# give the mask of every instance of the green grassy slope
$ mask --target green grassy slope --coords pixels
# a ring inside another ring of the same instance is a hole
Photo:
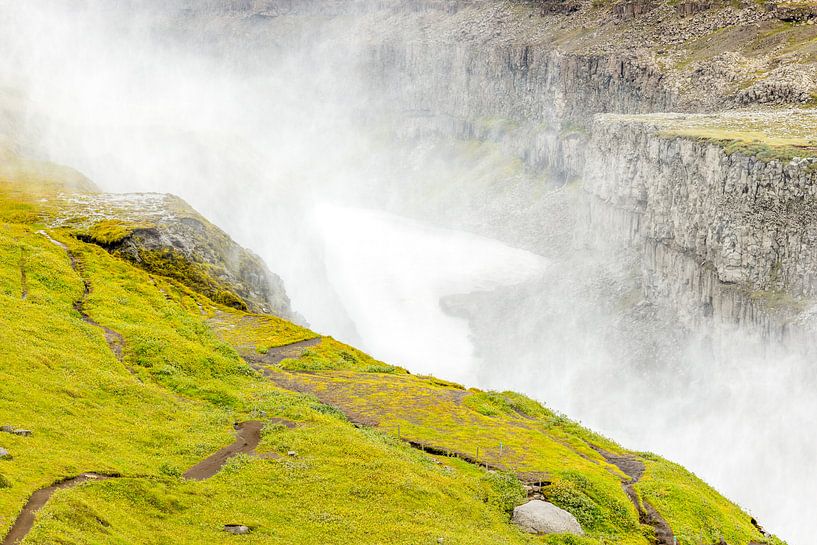
[[[316,334],[275,317],[252,314],[219,305],[170,278],[146,272],[63,229],[48,229],[49,218],[63,205],[58,195],[67,173],[28,162],[24,167],[0,171],[0,424],[33,430],[32,438],[0,433],[0,443],[14,458],[0,461],[0,537],[7,532],[28,497],[36,490],[60,479],[93,470],[122,476],[57,492],[41,512],[25,544],[233,543],[237,538],[222,531],[223,524],[245,524],[254,528],[241,542],[317,544],[340,543],[496,543],[650,543],[651,527],[642,524],[620,485],[625,476],[601,457],[592,446],[623,454],[625,450],[518,394],[479,392],[390,366],[329,338],[295,352],[269,370],[271,381],[239,356],[272,354],[283,345],[317,338]],[[723,535],[734,545],[763,540],[747,515],[696,478],[664,460],[645,456],[648,470],[638,489],[681,534]],[[508,523],[510,509],[526,500],[518,475],[550,481],[543,491],[549,499],[575,514],[589,534],[583,538],[526,535]],[[251,419],[266,421],[256,456],[238,455],[208,481],[188,481],[180,477],[185,470],[233,440],[232,423]],[[499,470],[414,449],[404,439],[471,456]],[[121,362],[109,347],[102,327],[118,332],[124,342]],[[37,231],[44,228],[74,256],[74,268],[67,250]],[[79,306],[96,324],[83,319]]]

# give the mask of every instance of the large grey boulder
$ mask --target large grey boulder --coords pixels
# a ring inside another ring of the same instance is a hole
[[[540,500],[532,500],[514,509],[512,521],[526,532],[537,534],[545,534],[568,533],[578,535],[584,535],[582,528],[574,516],[568,512],[548,502]]]
[[[0,460],[5,459],[11,459],[11,455],[7,449],[0,447]]]

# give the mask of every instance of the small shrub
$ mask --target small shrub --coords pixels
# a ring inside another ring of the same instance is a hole
[[[320,413],[334,417],[345,422],[349,421],[344,413],[336,407],[316,401],[311,405],[311,408]]]
[[[396,368],[392,366],[386,365],[379,365],[373,364],[375,365],[370,365],[364,368],[362,372],[371,373],[392,374],[396,372]]]
[[[159,468],[159,472],[164,475],[171,477],[179,477],[183,474],[180,469],[167,463],[168,462],[163,462]]]
[[[509,514],[517,505],[522,504],[525,500],[526,496],[525,491],[521,483],[515,475],[511,473],[497,472],[486,472],[482,479],[482,483],[486,485],[486,495],[483,499],[488,503],[499,508]]]
[[[604,521],[604,514],[600,507],[593,502],[591,498],[586,495],[579,484],[566,480],[560,480],[546,489],[546,497],[550,502],[574,515],[583,528],[592,529],[597,527]]]
[[[243,468],[252,462],[252,457],[249,455],[244,453],[240,453],[228,459],[221,471],[225,474],[234,474],[238,472]]]

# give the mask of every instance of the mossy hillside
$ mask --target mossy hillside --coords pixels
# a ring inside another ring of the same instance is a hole
[[[104,247],[111,247],[123,241],[132,235],[136,231],[142,229],[150,229],[155,228],[155,224],[147,223],[128,222],[115,219],[106,219],[95,223],[85,231],[77,233],[78,238],[98,244]]]
[[[223,305],[242,310],[248,310],[248,304],[235,292],[235,288],[228,282],[222,280],[219,268],[211,264],[192,260],[181,252],[172,247],[148,248],[133,237],[142,232],[147,232],[158,229],[153,223],[126,221],[118,219],[105,219],[92,224],[89,228],[79,228],[74,234],[81,240],[96,244],[118,256],[130,260],[148,272],[171,278]]]
[[[172,278],[224,305],[240,309],[292,317],[288,299],[280,279],[269,271],[261,259],[236,243],[223,231],[208,221],[185,202],[172,195],[149,193],[114,195],[116,194],[75,192],[63,194],[59,213],[49,222],[49,226],[70,228],[81,240],[94,243],[152,273]]]
[[[41,224],[52,218],[63,205],[59,196],[66,191],[79,191],[90,193],[97,191],[96,186],[81,174],[72,169],[51,163],[36,161],[22,158],[6,153],[0,153],[0,221],[14,223]]]
[[[280,368],[293,371],[317,371],[339,369],[345,369],[369,373],[383,373],[406,374],[406,370],[400,367],[391,365],[375,359],[359,350],[338,341],[330,337],[323,337],[320,343],[315,346],[304,349],[298,358],[289,358],[281,362]]]
[[[439,536],[447,543],[647,543],[648,529],[638,524],[634,509],[620,488],[622,474],[599,457],[590,444],[620,453],[622,449],[522,396],[468,390],[432,377],[416,377],[398,369],[373,369],[381,363],[328,338],[280,365],[287,369],[310,369],[310,373],[277,371],[300,386],[332,388],[337,406],[352,418],[365,413],[380,423],[381,429],[357,429],[336,409],[311,396],[282,389],[250,369],[236,353],[240,345],[277,347],[314,334],[300,328],[224,307],[170,278],[150,274],[92,244],[72,238],[70,229],[49,231],[68,246],[78,265],[74,272],[64,250],[33,231],[37,226],[3,224],[0,294],[8,311],[2,318],[0,421],[35,430],[32,438],[0,435],[15,459],[0,462],[0,474],[12,487],[0,489],[1,534],[29,494],[58,478],[90,470],[123,473],[124,479],[89,484],[57,493],[42,512],[26,543],[220,543],[234,540],[221,531],[221,524],[240,522],[255,527],[249,543],[434,543]],[[527,536],[508,523],[508,509],[523,500],[516,479],[453,459],[423,454],[395,438],[394,422],[404,435],[457,451],[484,444],[488,460],[497,460],[515,472],[548,472],[553,484],[546,489],[549,498],[575,514],[588,528],[588,538]],[[264,458],[238,457],[210,481],[186,482],[177,475],[231,440],[231,422],[272,417],[290,418],[298,427],[269,424],[258,449]],[[82,307],[97,323],[121,333],[125,343],[122,363],[113,356],[100,329],[83,321],[73,303],[83,297],[83,281],[91,286]],[[228,345],[212,318],[226,315],[237,327]],[[21,298],[20,248],[25,248],[29,297]],[[745,515],[730,515],[710,525],[744,524]],[[693,492],[674,501],[695,506]],[[366,397],[344,402],[349,392]],[[684,475],[668,475],[685,485]],[[503,440],[502,454],[492,445]]]
[[[316,333],[278,317],[268,315],[221,311],[216,308],[208,319],[208,323],[221,339],[233,346],[241,353],[254,352],[261,354],[266,353],[269,349],[319,337]]]
[[[673,529],[680,538],[679,543],[719,543],[722,538],[728,543],[745,543],[757,538],[757,530],[749,525],[723,526],[717,524],[726,517],[739,520],[747,516],[735,505],[726,501],[697,477],[682,467],[652,455],[645,455],[647,470],[644,477],[636,486],[641,496],[655,506],[668,520],[672,520]],[[784,543],[775,537],[769,537],[768,543],[779,545]],[[687,502],[686,498],[693,495],[697,498],[695,502]]]
[[[639,524],[637,512],[621,487],[622,481],[628,479],[616,467],[608,464],[593,447],[599,447],[618,454],[627,454],[624,449],[526,397],[510,392],[467,391],[428,378],[409,375],[366,375],[349,371],[327,371],[307,374],[278,371],[277,382],[295,386],[342,410],[354,420],[376,426],[387,433],[490,465],[500,467],[527,478],[549,480],[552,484],[542,490],[549,500],[573,513],[587,530],[589,542],[641,543],[650,538],[651,529]],[[678,533],[679,544],[698,544],[689,528],[705,526],[711,534],[730,536],[729,544],[764,540],[747,515],[692,474],[673,471],[675,464],[646,454],[648,483],[658,483],[675,494],[663,496],[660,491],[645,484],[642,498],[650,502]]]
[[[31,247],[31,299],[19,300],[15,260],[2,261],[4,304],[25,314],[10,312],[3,317],[3,392],[0,419],[35,430],[34,438],[1,438],[16,458],[0,463],[2,473],[13,485],[0,493],[4,529],[31,491],[64,476],[90,470],[122,473],[127,479],[90,484],[58,493],[48,505],[26,543],[218,543],[228,539],[220,525],[238,520],[257,527],[249,542],[346,543],[351,542],[433,543],[439,536],[451,543],[474,543],[483,537],[497,543],[525,543],[531,540],[507,523],[507,486],[470,464],[442,464],[378,432],[358,430],[310,397],[282,391],[249,370],[232,349],[212,335],[199,304],[207,302],[179,285],[157,280],[93,245],[63,238],[77,258],[82,276],[93,286],[84,307],[97,322],[121,332],[126,343],[124,363],[115,360],[99,330],[83,321],[71,305],[83,294],[82,279],[71,269],[65,251],[26,228],[3,226],[14,233],[2,242],[16,248],[23,237]],[[266,414],[288,418],[300,424],[295,430],[271,425],[257,451],[277,453],[278,459],[238,458],[216,477],[201,483],[186,482],[175,477],[195,462],[230,441],[230,422]],[[56,290],[38,280],[56,270],[65,286]],[[298,458],[285,457],[288,450],[298,450]],[[63,319],[71,328],[60,327]]]
[[[142,249],[137,250],[136,263],[146,270],[150,272],[168,277],[178,281],[195,291],[205,294],[214,301],[223,305],[241,310],[248,310],[249,306],[245,300],[240,297],[228,283],[220,280],[212,265],[191,261],[179,252],[169,248],[163,248],[154,250]]]
[[[61,478],[92,470],[106,472],[160,475],[160,464],[184,468],[229,439],[229,415],[214,406],[191,400],[181,403],[166,390],[152,383],[139,383],[113,356],[99,330],[84,322],[72,306],[83,293],[82,281],[71,269],[64,251],[25,227],[2,224],[0,230],[0,296],[4,310],[0,319],[0,420],[5,424],[35,430],[31,438],[3,434],[0,441],[14,455],[11,461],[0,461],[0,472],[11,485],[0,491],[0,535],[8,527],[25,500],[34,490]],[[29,297],[23,301],[20,296],[18,264],[14,255],[19,247],[25,247]]]
[[[237,539],[220,531],[220,521],[239,522],[253,527],[253,533],[240,539],[247,543],[304,543],[325,544],[368,543],[436,543],[441,536],[445,543],[465,544],[486,542],[499,544],[536,543],[536,539],[522,534],[506,523],[505,509],[522,496],[518,482],[512,480],[510,494],[506,482],[472,466],[449,459],[441,465],[386,436],[370,431],[350,431],[350,425],[318,414],[295,430],[277,429],[266,434],[262,448],[285,453],[288,449],[297,450],[298,456],[267,460],[243,456],[232,460],[218,475],[202,483],[112,481],[71,491],[53,500],[32,542],[44,542],[53,536],[69,536],[72,543],[82,544],[127,542],[180,543],[232,543]],[[84,524],[77,525],[77,513],[84,514]],[[98,517],[108,526],[96,523]]]
[[[351,395],[337,383],[313,390],[319,399],[339,408],[356,422],[372,425],[393,437],[425,444],[435,450],[445,450],[493,467],[499,466],[510,472],[534,480],[550,480],[554,483],[545,492],[550,500],[573,513],[591,535],[583,539],[550,536],[546,542],[585,543],[646,543],[650,530],[639,524],[637,513],[619,485],[624,476],[613,466],[608,466],[593,449],[565,430],[579,427],[523,396],[511,393],[467,392],[431,378],[408,375],[375,375],[334,371],[333,376],[351,376],[356,384],[367,384]],[[526,427],[529,415],[550,417],[549,423],[535,431]],[[383,402],[388,398],[395,408],[403,406],[403,414],[394,418],[384,411]],[[614,449],[613,444],[587,431],[581,430],[599,443]],[[296,379],[298,388],[311,392],[314,385]],[[547,427],[552,431],[552,436],[540,432]],[[364,398],[373,398],[373,406],[368,406]],[[486,412],[502,418],[491,418],[482,415]],[[303,377],[321,376],[311,373]]]
[[[86,304],[89,314],[108,327],[120,327],[127,344],[125,364],[133,366],[144,382],[138,383],[110,353],[100,333],[80,319],[70,304],[83,293],[80,280],[73,277],[73,289],[61,299],[63,312],[94,341],[95,350],[121,380],[139,392],[147,389],[164,393],[165,403],[142,393],[143,402],[109,406],[110,414],[91,413],[77,421],[77,433],[66,439],[48,432],[39,422],[18,410],[21,391],[4,392],[4,399],[17,400],[4,409],[1,417],[33,428],[40,443],[28,442],[29,450],[17,448],[25,439],[17,438],[8,476],[20,496],[2,511],[10,514],[32,489],[49,483],[57,477],[41,470],[45,464],[57,464],[36,459],[30,452],[46,451],[71,463],[59,476],[92,469],[135,475],[149,474],[154,478],[92,484],[58,494],[47,508],[28,542],[45,544],[67,539],[72,543],[144,543],[161,536],[162,543],[216,543],[224,539],[218,521],[244,520],[258,527],[251,542],[267,542],[275,537],[299,543],[347,543],[351,536],[368,536],[376,542],[415,543],[446,535],[451,543],[470,543],[485,533],[498,543],[523,543],[528,540],[506,522],[505,507],[500,506],[503,490],[486,482],[486,473],[466,464],[449,470],[432,463],[429,458],[374,432],[359,432],[308,397],[279,391],[271,384],[247,373],[236,372],[232,364],[241,364],[230,347],[218,344],[201,317],[198,328],[178,297],[191,297],[185,290],[167,291],[167,286],[153,285],[145,273],[91,245],[68,241],[80,260],[82,271],[94,288]],[[297,460],[238,460],[212,481],[190,484],[172,477],[229,441],[229,419],[261,415],[262,411],[302,423],[295,431],[272,427],[258,450],[283,453],[295,448],[302,453]],[[42,376],[58,380],[58,385],[36,383],[42,399],[57,397],[55,404],[38,401],[32,408],[64,431],[75,415],[60,407],[65,377],[33,369]],[[65,253],[41,236],[30,233],[31,241],[58,261],[68,279],[72,274]],[[225,379],[216,397],[212,388],[189,389],[179,375]],[[84,382],[75,382],[69,387],[73,398],[106,406],[110,399],[86,390]],[[147,438],[153,449],[146,451],[139,430],[123,425],[122,412],[159,437]],[[3,382],[3,387],[31,385],[15,366]],[[107,440],[95,446],[96,459],[78,459],[76,453],[88,442],[93,447],[98,435]],[[29,459],[34,471],[30,478],[16,470],[20,459]],[[78,345],[78,359],[97,366],[86,345]],[[141,465],[114,464],[107,458],[112,454],[119,458],[136,457]],[[72,347],[62,346],[64,331],[56,338],[45,337],[61,354]],[[70,372],[97,378],[85,368],[74,369],[70,360],[62,362]],[[189,446],[195,430],[209,440]],[[173,416],[160,413],[158,407],[169,405]],[[193,452],[174,456],[173,451],[186,447]],[[123,396],[128,390],[119,385],[115,395]],[[161,384],[185,395],[179,399]],[[110,268],[112,275],[98,276],[99,271]],[[146,325],[127,327],[133,319]],[[145,350],[162,344],[167,350]],[[311,496],[319,507],[303,501]],[[35,280],[32,293],[40,293]]]
[[[233,346],[239,353],[250,359],[256,359],[255,355],[264,355],[274,349],[309,340],[319,340],[318,344],[294,350],[295,358],[289,357],[280,362],[280,368],[296,371],[313,371],[337,369],[349,369],[358,371],[378,373],[407,373],[405,369],[377,360],[357,349],[327,336],[323,337],[303,327],[274,316],[247,313],[215,309],[207,322],[219,338]]]

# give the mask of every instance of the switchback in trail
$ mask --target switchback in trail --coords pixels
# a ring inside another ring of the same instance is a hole
[[[84,483],[122,477],[121,475],[89,472],[74,477],[62,480],[34,492],[15,521],[13,526],[0,545],[14,545],[21,542],[32,529],[38,512],[43,508],[55,492],[59,490],[73,487]],[[237,436],[235,441],[194,466],[185,473],[184,477],[191,480],[205,480],[216,474],[223,466],[229,458],[241,453],[252,454],[259,442],[263,423],[258,421],[250,421],[236,424]]]
[[[81,475],[63,480],[44,488],[37,490],[30,498],[17,518],[11,529],[2,542],[2,545],[13,545],[18,543],[26,537],[34,525],[36,514],[48,501],[55,492],[62,489],[69,488],[90,481],[95,481],[109,479],[118,476],[95,473],[83,473]]]
[[[124,339],[121,334],[100,324],[90,317],[84,309],[85,302],[91,291],[91,285],[82,275],[77,259],[70,250],[67,245],[51,237],[47,232],[40,230],[37,233],[45,237],[52,243],[65,250],[69,258],[72,269],[79,275],[83,282],[83,294],[81,298],[74,302],[74,308],[78,311],[85,322],[101,330],[109,347],[119,361],[123,360]]]

